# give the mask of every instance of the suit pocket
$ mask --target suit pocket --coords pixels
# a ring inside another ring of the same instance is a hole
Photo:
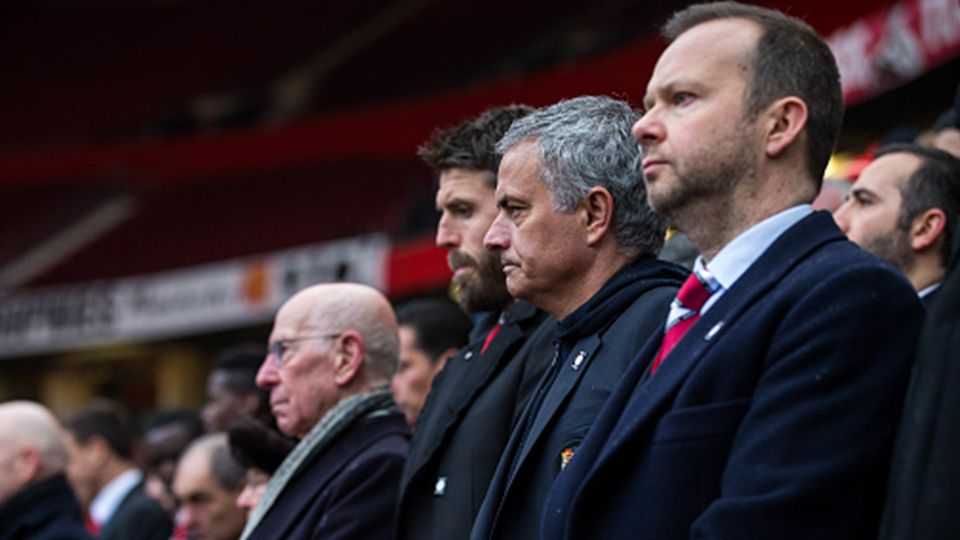
[[[665,415],[657,425],[653,443],[679,442],[730,436],[737,429],[750,404],[750,399],[739,399],[717,403],[680,408],[672,411]]]

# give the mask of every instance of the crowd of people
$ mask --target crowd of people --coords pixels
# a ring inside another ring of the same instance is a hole
[[[674,14],[662,30],[669,44],[656,63],[640,112],[621,100],[585,95],[537,109],[520,105],[495,108],[434,134],[418,151],[436,175],[437,245],[447,250],[456,301],[423,298],[394,309],[383,294],[362,284],[317,284],[295,294],[277,312],[267,348],[248,344],[226,350],[209,376],[204,411],[167,411],[152,421],[146,433],[142,460],[129,414],[115,403],[97,401],[61,420],[37,402],[0,403],[0,539],[346,539],[885,538],[945,538],[957,530],[956,395],[960,379],[953,368],[960,332],[957,314],[960,199],[960,103],[944,117],[928,145],[912,142],[882,147],[854,181],[828,187],[848,194],[835,198],[821,180],[842,126],[843,105],[837,64],[825,42],[804,22],[767,8],[724,2],[692,5]]]

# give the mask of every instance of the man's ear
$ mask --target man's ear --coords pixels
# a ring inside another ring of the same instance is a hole
[[[10,472],[17,486],[26,486],[32,483],[40,474],[42,461],[40,453],[37,448],[30,446],[24,446],[15,452],[12,461]]]
[[[912,221],[909,236],[911,246],[914,251],[922,251],[937,243],[942,236],[946,225],[946,217],[944,211],[939,208],[930,208],[923,212]]]
[[[808,120],[808,110],[806,105],[800,98],[793,96],[788,96],[777,100],[767,107],[763,114],[766,120],[764,124],[765,131],[765,152],[770,157],[779,156],[791,146],[801,134]]]
[[[342,333],[335,346],[334,357],[334,377],[335,383],[339,386],[347,386],[353,381],[360,369],[363,363],[365,348],[363,339],[359,332],[352,330],[347,330]]]
[[[613,220],[614,204],[613,197],[607,189],[599,186],[595,186],[590,189],[581,201],[579,208],[586,237],[587,245],[596,246],[603,238],[611,227]]]

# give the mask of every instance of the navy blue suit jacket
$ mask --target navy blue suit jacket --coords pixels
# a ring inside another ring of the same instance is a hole
[[[647,375],[647,364],[660,346],[662,331],[646,345],[604,407],[570,465],[556,478],[542,516],[542,538],[643,538],[830,539],[875,538],[894,438],[923,309],[912,287],[890,267],[847,241],[827,213],[817,212],[787,230],[693,326],[652,377]]]
[[[311,458],[311,462],[296,474],[251,534],[248,540],[389,540],[393,535],[394,514],[400,477],[409,446],[409,432],[402,413],[394,413],[362,419],[342,433],[328,446]]]

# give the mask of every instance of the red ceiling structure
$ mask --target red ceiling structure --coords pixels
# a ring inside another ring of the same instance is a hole
[[[127,212],[112,226],[12,285],[23,287],[117,277],[191,265],[374,231],[387,231],[402,244],[406,239],[433,269],[439,255],[422,245],[433,220],[431,174],[415,159],[415,149],[436,127],[450,125],[491,106],[517,102],[539,105],[586,93],[614,94],[638,104],[654,62],[663,46],[653,30],[680,2],[663,2],[654,7],[624,0],[584,3],[568,1],[458,3],[423,0],[336,3],[295,0],[267,4],[257,1],[63,1],[18,3],[0,8],[0,59],[6,67],[0,101],[0,267],[15,261],[105,201],[126,201]],[[842,2],[771,3],[805,18],[825,36],[880,7],[875,0]]]

